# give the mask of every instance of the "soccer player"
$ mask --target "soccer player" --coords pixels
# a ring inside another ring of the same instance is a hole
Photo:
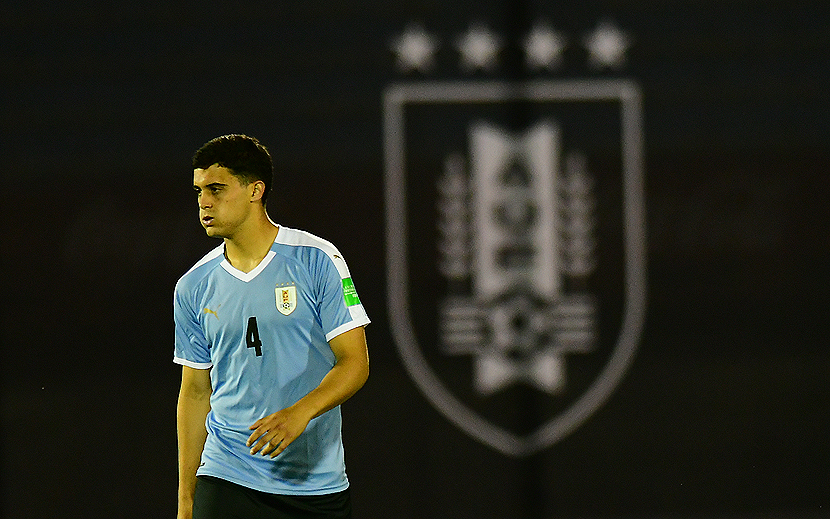
[[[277,225],[267,215],[265,203],[274,174],[270,154],[256,139],[242,135],[226,135],[207,142],[193,157],[193,185],[197,196],[201,223],[208,235],[224,239],[222,244],[198,261],[176,284],[174,295],[175,348],[174,361],[183,367],[177,410],[177,432],[179,455],[178,519],[261,518],[349,518],[351,509],[342,442],[340,405],[362,387],[368,376],[368,351],[363,327],[370,322],[353,285],[346,262],[334,245],[309,233]]]

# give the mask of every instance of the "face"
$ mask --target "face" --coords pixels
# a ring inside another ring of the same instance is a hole
[[[217,237],[230,238],[252,214],[252,209],[257,201],[253,201],[255,194],[255,183],[249,184],[244,184],[226,168],[214,165],[206,169],[194,169],[193,187],[197,194],[200,220],[208,235]]]

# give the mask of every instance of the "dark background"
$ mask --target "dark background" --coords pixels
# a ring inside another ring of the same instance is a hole
[[[175,406],[180,370],[172,364],[171,295],[175,280],[215,243],[202,235],[190,186],[189,156],[206,140],[231,131],[255,135],[273,150],[280,183],[269,207],[274,220],[327,237],[343,251],[373,324],[368,330],[373,370],[368,385],[344,406],[344,433],[356,518],[830,517],[830,352],[828,345],[830,214],[828,210],[830,14],[826,2],[720,1],[460,2],[456,1],[264,2],[5,1],[0,7],[0,147],[2,151],[2,512],[6,518],[174,517],[176,488]],[[592,73],[575,45],[552,78],[624,77],[636,80],[643,90],[649,295],[648,316],[636,360],[611,399],[574,433],[538,455],[514,460],[472,440],[431,407],[411,382],[396,353],[386,313],[381,95],[388,83],[419,78],[398,72],[389,44],[414,19],[445,40],[433,78],[461,78],[450,42],[478,20],[508,38],[540,18],[577,40],[607,17],[634,38],[624,70]]]

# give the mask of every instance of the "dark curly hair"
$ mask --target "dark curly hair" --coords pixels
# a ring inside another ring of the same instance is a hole
[[[192,169],[206,169],[214,165],[229,169],[233,175],[242,181],[247,183],[262,181],[265,186],[263,196],[261,200],[264,206],[273,180],[273,165],[271,157],[266,147],[261,144],[256,138],[240,134],[229,134],[212,139],[201,147],[194,155],[192,159]]]

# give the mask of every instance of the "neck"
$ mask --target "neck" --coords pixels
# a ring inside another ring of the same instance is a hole
[[[249,272],[255,268],[268,253],[279,231],[278,226],[269,218],[267,214],[263,211],[260,217],[256,218],[233,236],[225,238],[225,255],[228,261],[236,268],[244,272]]]

